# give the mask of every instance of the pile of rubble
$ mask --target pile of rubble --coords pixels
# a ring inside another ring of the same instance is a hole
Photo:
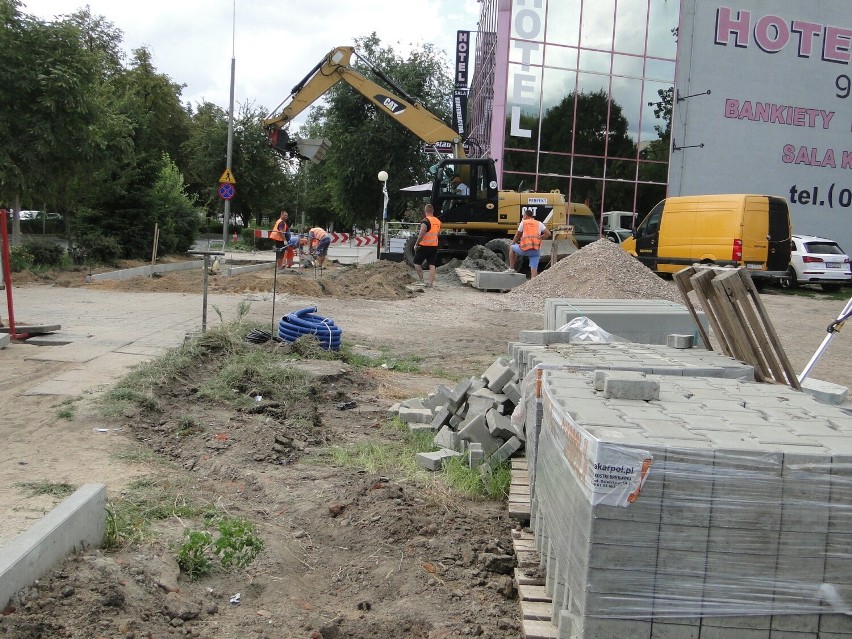
[[[485,473],[510,457],[523,448],[525,440],[523,425],[515,428],[510,417],[522,397],[518,376],[508,359],[498,358],[481,376],[463,380],[452,390],[443,385],[424,399],[418,398],[408,399],[390,408],[391,416],[397,416],[413,431],[435,431],[434,443],[439,450],[417,454],[417,464],[429,470],[439,470],[447,458],[466,456],[470,467]]]

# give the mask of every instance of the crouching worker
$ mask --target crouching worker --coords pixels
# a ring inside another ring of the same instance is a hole
[[[322,268],[326,259],[330,243],[331,243],[331,237],[329,233],[322,229],[318,228],[311,228],[308,233],[308,238],[309,254],[316,257],[316,265]]]
[[[531,278],[537,277],[542,239],[550,238],[550,232],[544,224],[534,219],[532,210],[526,209],[523,214],[523,218],[512,241],[509,254],[509,270],[515,270],[518,255],[523,255],[529,259]]]

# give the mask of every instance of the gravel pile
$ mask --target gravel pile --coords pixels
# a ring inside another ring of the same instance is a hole
[[[675,284],[661,278],[614,243],[605,239],[601,239],[564,258],[537,276],[503,296],[506,301],[514,306],[516,302],[522,302],[526,306],[552,298],[605,299],[662,299],[682,304],[683,300]]]
[[[459,267],[475,271],[485,271],[500,272],[505,270],[507,265],[500,256],[484,246],[478,245],[471,248],[466,257]]]

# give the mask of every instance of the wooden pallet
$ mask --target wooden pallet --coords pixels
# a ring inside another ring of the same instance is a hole
[[[517,458],[512,460],[511,480],[509,492],[508,507],[510,517],[519,521],[529,522],[531,514],[529,477],[526,458]]]
[[[540,555],[535,549],[535,538],[530,532],[522,532],[513,536],[513,543],[519,567],[515,569],[515,582],[519,597],[522,615],[523,630],[525,639],[556,639],[558,635],[558,628],[551,623],[552,615],[552,599],[546,592],[544,579],[538,575],[534,569],[540,565]]]
[[[727,355],[753,366],[756,381],[786,384],[797,390],[802,390],[799,382],[748,272],[743,269],[726,269],[715,267],[691,266],[673,275],[681,295],[698,326],[705,345],[710,346],[709,339],[700,323],[688,294],[692,291],[701,303],[722,352]]]

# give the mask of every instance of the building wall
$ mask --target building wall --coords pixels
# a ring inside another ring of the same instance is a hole
[[[675,72],[676,30],[679,12],[677,0],[482,0],[478,42],[486,39],[481,32],[487,29],[498,34],[487,60],[493,70],[492,101],[473,100],[471,129],[488,137],[482,153],[500,160],[497,165],[502,188],[541,191],[560,189],[571,201],[588,203],[596,213],[612,210],[638,211],[640,216],[666,195],[669,121],[662,115],[670,105]],[[472,92],[488,94],[486,73],[474,77]],[[490,126],[483,124],[490,114]]]
[[[740,0],[734,5],[704,0],[683,0],[678,73],[679,101],[675,110],[670,189],[672,195],[729,192],[756,192],[785,197],[791,206],[794,232],[833,238],[848,252],[852,250],[852,38],[852,14],[848,0],[803,3],[795,0]]]

